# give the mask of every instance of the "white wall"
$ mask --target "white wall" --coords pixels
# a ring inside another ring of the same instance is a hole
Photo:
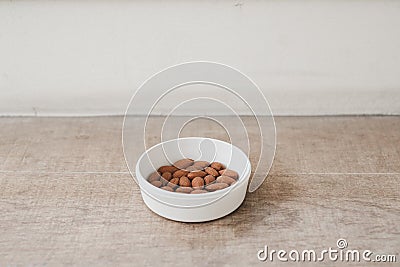
[[[132,93],[146,78],[165,67],[185,61],[206,60],[221,62],[235,67],[247,74],[263,89],[275,114],[315,115],[320,114],[400,114],[400,1],[377,0],[373,1],[307,1],[303,0],[291,1],[116,1],[110,0],[50,1],[0,1],[0,115],[81,115],[122,114]]]

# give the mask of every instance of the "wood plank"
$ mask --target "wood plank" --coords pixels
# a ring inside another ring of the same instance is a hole
[[[159,217],[146,208],[142,201],[138,188],[127,174],[32,174],[2,173],[0,177],[0,211],[2,215],[0,219],[0,264],[40,265],[44,264],[105,265],[128,265],[134,263],[151,266],[162,263],[166,265],[228,265],[243,266],[258,263],[256,252],[266,244],[275,249],[312,249],[321,250],[330,246],[334,247],[337,238],[346,238],[351,249],[369,249],[378,253],[397,253],[400,246],[400,193],[399,187],[400,175],[274,175],[256,192],[248,195],[242,206],[233,214],[212,222],[192,224],[174,222]]]
[[[127,171],[121,150],[121,135],[122,117],[98,117],[94,118],[0,118],[0,265],[133,265],[149,266],[160,265],[219,265],[246,266],[258,263],[256,252],[265,245],[275,249],[323,249],[334,246],[338,238],[346,238],[350,249],[369,249],[377,253],[396,254],[399,261],[400,231],[400,117],[276,117],[278,139],[277,152],[272,171],[266,182],[254,193],[248,194],[242,206],[233,214],[212,222],[193,224],[173,222],[159,217],[145,207],[138,188]],[[183,132],[183,136],[201,135],[226,139],[226,135],[215,126],[200,120],[198,125],[192,125]],[[146,140],[157,144],[161,118],[157,118],[149,125],[152,132]],[[250,135],[257,135],[255,126],[246,118]],[[336,262],[335,267],[349,264]]]
[[[94,172],[111,171],[126,171],[126,166],[122,155],[121,134],[122,117],[94,117],[90,118],[0,118],[0,135],[2,139],[0,143],[0,170],[7,171],[42,171],[46,172],[57,171],[90,171]]]
[[[400,173],[400,116],[378,117],[356,117],[319,117],[277,118],[277,134],[278,138],[277,153],[274,163],[274,171],[288,173]]]
[[[298,117],[294,119],[289,117],[276,117],[277,133],[277,149],[272,172],[280,173],[400,173],[400,116],[394,117]],[[5,171],[22,170],[33,171],[62,171],[123,172],[127,171],[122,152],[121,139],[122,117],[94,117],[92,118],[1,118],[0,135],[2,139],[0,143],[0,170]],[[224,140],[228,139],[225,133],[221,131],[215,131],[220,128],[204,120],[182,132],[182,136],[192,136],[201,133],[205,136],[218,138]],[[158,143],[163,118],[155,118],[150,122],[147,142],[151,145]],[[243,119],[249,126],[249,135],[256,135],[257,131],[254,122],[245,117]],[[255,150],[250,156],[253,162],[257,155]],[[143,123],[143,118],[136,118],[138,124]],[[256,141],[252,146],[258,146]]]

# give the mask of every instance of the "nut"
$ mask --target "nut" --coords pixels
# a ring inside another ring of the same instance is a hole
[[[206,186],[205,189],[208,191],[215,191],[223,189],[228,187],[229,185],[225,183],[213,183],[211,184]]]
[[[215,177],[219,176],[219,175],[218,171],[211,167],[207,167],[206,169],[205,167],[205,171],[206,173]]]
[[[179,187],[174,191],[180,193],[184,193],[188,194],[192,192],[194,190],[190,187]]]
[[[177,161],[172,165],[178,168],[179,169],[185,169],[193,164],[194,161],[191,159],[182,159]]]
[[[219,173],[221,175],[228,176],[232,178],[237,180],[238,178],[238,173],[235,171],[227,169],[223,170],[220,170]]]
[[[210,165],[210,163],[206,161],[196,161],[195,163],[194,161],[193,167],[197,169],[198,170],[203,170]]]
[[[190,179],[192,179],[196,177],[204,177],[208,174],[206,172],[202,171],[196,171],[188,173],[187,177]]]
[[[158,172],[163,173],[168,172],[173,173],[179,169],[173,166],[163,166],[159,168],[158,171]]]
[[[165,186],[160,188],[167,191],[169,191],[173,192],[173,189],[172,188],[168,186]]]
[[[151,184],[151,182],[160,180],[160,173],[156,172],[152,173],[149,177],[148,180]]]
[[[204,185],[204,181],[202,177],[195,177],[192,181],[192,187],[195,188],[202,188]]]
[[[183,176],[185,176],[190,172],[186,170],[179,170],[173,173],[173,175],[174,178],[179,178]]]
[[[158,180],[151,182],[151,184],[157,187],[161,187],[162,186],[162,182]]]
[[[224,166],[222,163],[216,162],[212,162],[210,166],[216,170],[219,171],[226,168]]]
[[[185,169],[190,172],[191,172],[199,170],[197,168],[193,166],[190,166]]]
[[[228,176],[220,176],[215,180],[219,183],[225,183],[229,185],[231,185],[235,183],[236,181],[236,180]]]
[[[178,178],[172,178],[169,182],[168,184],[170,185],[171,183],[172,187],[179,184],[179,180],[181,179]]]
[[[190,187],[191,185],[191,183],[188,177],[184,176],[182,176],[179,180],[179,185],[185,187]]]
[[[165,178],[161,178],[160,181],[162,182],[162,186],[164,186],[168,185],[169,181],[164,179]]]
[[[172,174],[169,172],[165,172],[162,174],[162,178],[163,178],[168,181],[170,181],[172,177]]]
[[[207,185],[215,181],[215,177],[211,175],[206,175],[208,176],[204,177],[205,184]]]

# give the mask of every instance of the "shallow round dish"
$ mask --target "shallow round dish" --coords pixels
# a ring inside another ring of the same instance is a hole
[[[237,147],[225,142],[214,139],[198,137],[190,137],[171,140],[157,144],[149,149],[141,155],[136,165],[136,177],[140,187],[143,200],[150,209],[157,214],[168,219],[185,222],[199,222],[213,220],[224,216],[236,210],[244,200],[251,171],[251,167],[250,162],[246,154]],[[159,167],[163,165],[168,165],[183,158],[191,158],[195,160],[205,160],[211,162],[215,161],[223,163],[226,167],[239,173],[239,178],[237,182],[231,186],[222,190],[200,194],[186,194],[166,191],[152,185],[147,181],[147,177]]]

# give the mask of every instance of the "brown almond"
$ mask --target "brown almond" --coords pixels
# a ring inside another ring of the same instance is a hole
[[[151,182],[160,180],[160,173],[156,172],[152,173],[149,177],[148,180],[151,184]]]
[[[188,177],[184,176],[182,176],[179,180],[179,185],[185,187],[190,187],[191,185],[191,183]]]
[[[188,194],[192,192],[194,190],[190,187],[179,187],[174,191],[180,193],[184,193]]]
[[[238,178],[238,173],[235,171],[227,169],[223,170],[221,170],[219,171],[220,175],[228,176],[232,178],[237,180]]]
[[[195,163],[194,161],[193,167],[197,169],[198,170],[203,170],[210,165],[210,163],[206,161],[196,161]]]
[[[190,166],[185,169],[189,172],[196,171],[199,170],[193,166]]]
[[[179,170],[173,173],[173,175],[174,178],[179,178],[183,176],[185,176],[190,172],[186,170]]]
[[[173,173],[179,169],[173,166],[163,166],[159,168],[158,171],[158,172],[162,173],[162,174],[166,172]]]
[[[168,181],[161,177],[160,180],[160,181],[162,184],[162,186],[164,186],[168,184]]]
[[[220,176],[215,180],[219,183],[225,183],[229,185],[231,185],[235,183],[236,181],[236,180],[228,176]]]
[[[190,179],[192,179],[196,177],[204,177],[208,174],[206,172],[202,171],[196,171],[188,173],[187,177]]]
[[[173,175],[169,172],[165,172],[162,174],[162,178],[163,178],[168,181],[171,180],[172,176]]]
[[[190,193],[193,194],[198,194],[207,193],[208,191],[200,189],[195,189],[197,190],[194,190]]]
[[[205,189],[208,191],[215,191],[223,189],[228,187],[229,185],[225,183],[213,183],[211,184],[206,186]]]
[[[218,171],[211,167],[207,167],[206,169],[205,167],[205,171],[206,173],[215,177],[219,176],[219,175]]]
[[[206,175],[208,176],[204,177],[205,184],[207,185],[215,181],[215,177],[211,175]]]
[[[194,161],[191,159],[182,159],[177,161],[172,165],[178,168],[179,169],[184,169],[192,165]]]
[[[157,187],[161,187],[162,186],[162,182],[158,180],[151,182],[151,184]]]
[[[167,191],[169,191],[173,192],[173,189],[171,187],[167,186],[164,186],[160,188]]]
[[[218,162],[212,162],[210,166],[216,170],[219,171],[226,168],[224,166],[222,163]]]
[[[172,178],[169,182],[168,184],[170,184],[168,185],[172,184],[172,187],[179,184],[179,180],[181,179],[178,178]]]
[[[202,188],[204,185],[204,181],[202,177],[195,177],[192,181],[192,187],[195,188]]]

